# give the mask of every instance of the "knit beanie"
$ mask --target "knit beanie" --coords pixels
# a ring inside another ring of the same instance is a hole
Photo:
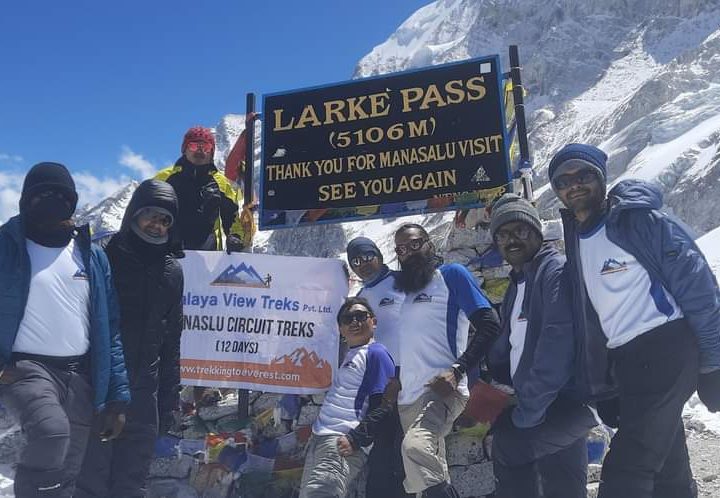
[[[584,144],[572,143],[565,146],[558,152],[554,156],[549,165],[549,178],[552,185],[555,178],[571,168],[578,166],[590,167],[596,170],[601,177],[604,184],[607,179],[607,154],[595,146]]]
[[[211,130],[200,126],[196,126],[189,129],[184,136],[183,142],[181,148],[181,153],[184,153],[188,143],[191,142],[199,142],[209,144],[215,149],[215,139]]]
[[[35,165],[31,168],[25,177],[20,202],[21,211],[35,194],[49,190],[55,190],[62,193],[70,203],[72,213],[76,209],[78,198],[74,181],[66,167],[60,163],[48,162],[43,162]]]
[[[349,261],[356,257],[366,253],[373,253],[381,259],[382,255],[376,244],[371,240],[365,237],[357,237],[349,242],[346,250],[348,262]]]
[[[521,221],[526,223],[535,229],[542,237],[542,226],[537,209],[527,200],[516,194],[506,194],[499,198],[492,207],[490,226],[491,235],[494,237],[495,233],[504,225],[510,222]]]

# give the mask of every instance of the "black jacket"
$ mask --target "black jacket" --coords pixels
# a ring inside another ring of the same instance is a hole
[[[547,410],[558,396],[577,398],[573,379],[574,371],[575,339],[572,320],[568,312],[572,304],[564,271],[565,259],[551,245],[544,244],[532,260],[524,265],[522,275],[511,273],[511,282],[502,304],[500,336],[492,347],[488,356],[488,363],[492,376],[499,382],[514,386],[518,400],[518,406],[513,412],[513,422],[520,428],[533,427],[543,422]],[[528,321],[523,351],[514,378],[510,378],[510,319],[518,289],[519,277],[524,278],[525,286],[522,312]]]
[[[158,376],[158,410],[162,415],[178,407],[180,377],[179,362],[183,309],[182,305],[183,275],[181,266],[170,254],[170,243],[157,248],[141,241],[129,227],[133,216],[140,207],[151,205],[165,208],[177,218],[178,202],[172,187],[166,183],[155,180],[147,180],[141,184],[135,192],[126,211],[120,232],[113,236],[106,247],[120,304],[120,328],[131,389],[139,383],[145,383],[147,376]]]
[[[245,230],[240,221],[239,209],[242,199],[234,186],[212,163],[201,166],[194,166],[182,156],[174,166],[161,170],[154,178],[168,182],[175,190],[180,206],[180,213],[178,219],[179,236],[185,250],[218,250],[223,249],[221,231],[226,235],[235,235],[242,241],[245,237]]]

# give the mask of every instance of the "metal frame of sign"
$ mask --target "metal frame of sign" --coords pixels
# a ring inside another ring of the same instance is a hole
[[[513,168],[509,154],[510,146],[508,125],[506,118],[504,96],[504,82],[510,78],[510,73],[503,72],[499,55],[498,54],[471,59],[370,77],[302,88],[288,91],[263,94],[263,122],[272,118],[265,115],[266,103],[267,98],[276,96],[355,84],[361,81],[381,80],[396,76],[436,70],[460,65],[479,64],[484,62],[495,61],[497,74],[496,81],[502,125],[503,151],[508,168],[506,172],[506,192],[513,192]],[[261,163],[259,185],[260,206],[259,219],[259,230],[270,230],[322,224],[330,224],[413,215],[464,209],[480,208],[486,206],[483,202],[456,204],[434,208],[427,207],[416,209],[411,208],[391,215],[379,212],[374,214],[342,217],[301,223],[267,224],[264,219],[265,207],[265,151],[261,155]],[[263,149],[266,143],[263,139]]]

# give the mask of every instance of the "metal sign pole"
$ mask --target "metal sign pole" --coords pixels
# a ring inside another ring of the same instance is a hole
[[[529,150],[525,117],[524,92],[520,72],[519,52],[517,44],[509,46],[510,74],[513,87],[513,95],[518,141],[520,152],[520,162],[518,171],[520,172],[525,198],[534,202],[534,195],[532,181],[532,167]]]

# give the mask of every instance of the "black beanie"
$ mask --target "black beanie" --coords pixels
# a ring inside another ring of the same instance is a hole
[[[376,244],[371,240],[365,237],[356,237],[348,243],[346,250],[348,262],[357,256],[367,253],[374,253],[378,258],[382,258],[382,255]]]
[[[78,198],[74,182],[67,168],[62,164],[51,162],[43,162],[35,165],[28,172],[24,180],[20,203],[21,211],[26,203],[35,195],[41,192],[52,189],[56,190],[64,194],[71,205],[72,213],[76,209]]]

